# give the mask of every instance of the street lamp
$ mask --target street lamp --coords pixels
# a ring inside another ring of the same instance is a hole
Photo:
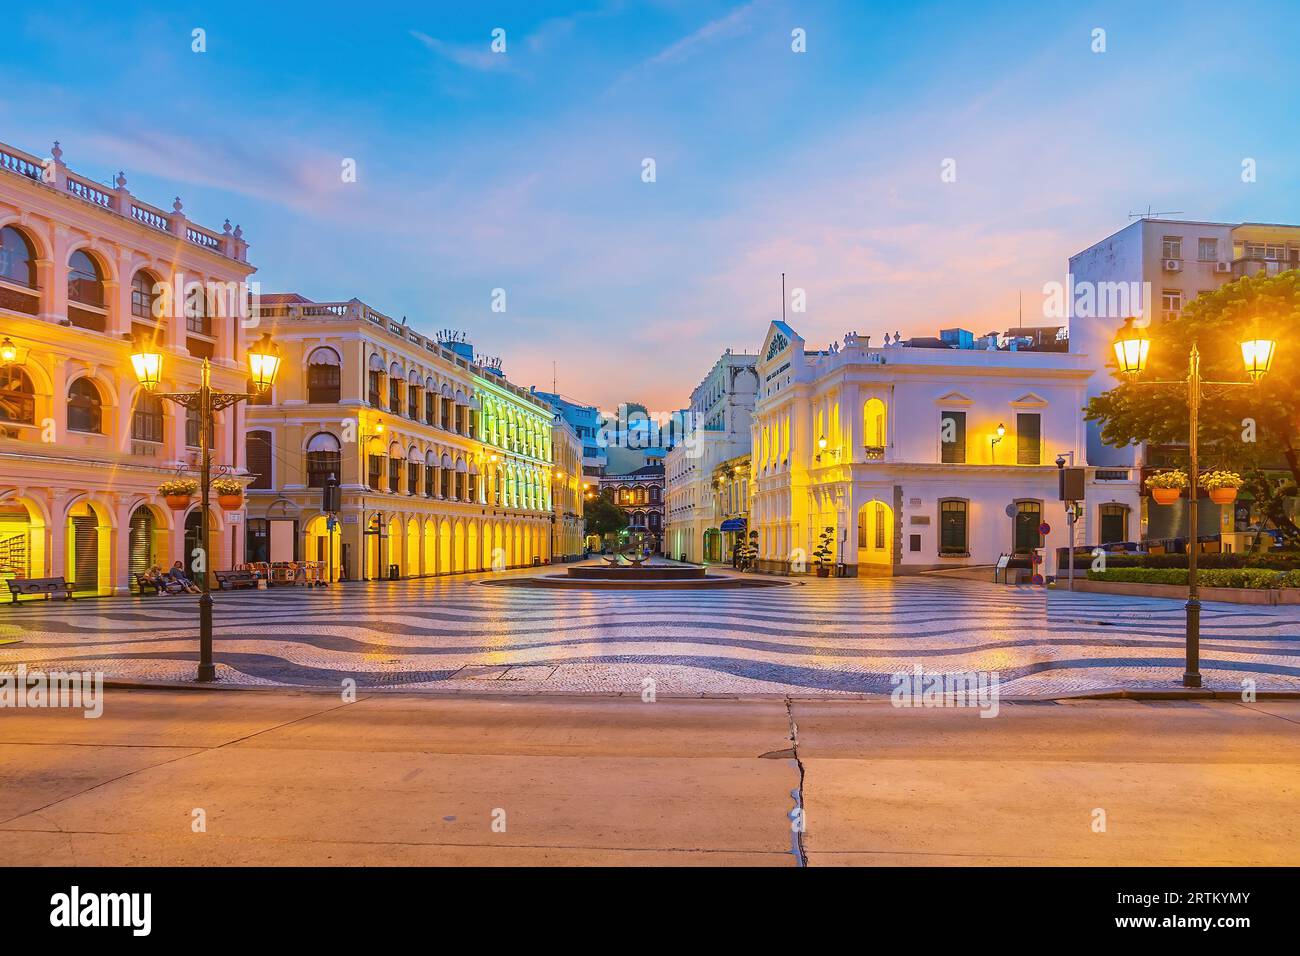
[[[212,655],[212,605],[208,565],[210,558],[210,509],[211,451],[209,437],[214,412],[264,394],[273,384],[281,362],[279,347],[270,338],[269,333],[263,333],[261,339],[248,349],[248,362],[251,380],[256,391],[251,393],[229,393],[211,388],[211,366],[207,357],[202,362],[200,388],[195,392],[160,393],[159,397],[200,412],[200,488],[201,496],[200,547],[204,562],[199,603],[200,617],[200,657],[196,680],[200,682],[213,682],[216,676]],[[131,357],[132,366],[142,388],[152,392],[160,384],[163,354],[141,339]]]
[[[1200,370],[1199,344],[1193,340],[1189,353],[1187,377],[1181,380],[1135,383],[1149,385],[1177,385],[1186,387],[1189,412],[1188,520],[1189,528],[1188,557],[1188,599],[1186,603],[1186,630],[1185,671],[1182,682],[1185,687],[1194,688],[1202,686],[1199,664],[1200,610],[1197,555],[1199,546],[1198,507],[1198,447],[1199,413],[1204,385],[1233,386],[1256,384],[1269,369],[1276,351],[1275,340],[1255,337],[1241,342],[1243,361],[1250,383],[1202,381]],[[1113,344],[1118,371],[1134,379],[1145,369],[1151,343],[1142,329],[1135,327],[1130,316],[1115,337]]]
[[[6,336],[0,342],[0,366],[7,367],[17,363],[18,351],[16,346],[10,338]]]

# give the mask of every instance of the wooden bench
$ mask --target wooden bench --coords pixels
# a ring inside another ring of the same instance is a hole
[[[217,580],[219,589],[222,590],[257,587],[257,577],[254,573],[247,571],[215,571],[214,574]]]
[[[64,592],[64,600],[71,599],[73,589],[73,585],[65,580],[62,576],[46,578],[18,578],[10,579],[6,582],[12,594],[12,600],[15,604],[21,595],[31,595],[45,593],[47,601],[56,592],[60,591]]]

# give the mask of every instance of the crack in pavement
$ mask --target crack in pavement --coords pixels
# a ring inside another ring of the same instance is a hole
[[[807,867],[808,863],[807,854],[804,844],[804,835],[806,819],[803,795],[805,783],[805,769],[798,752],[798,727],[793,712],[793,702],[788,696],[785,701],[789,727],[791,746],[789,753],[798,772],[798,785],[790,793],[793,805],[788,815],[791,821],[791,853],[795,856],[797,864],[800,868]]]

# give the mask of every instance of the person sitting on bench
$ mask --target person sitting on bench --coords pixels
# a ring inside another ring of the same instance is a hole
[[[199,593],[200,589],[185,575],[182,563],[179,560],[174,563],[167,576],[173,581],[181,585],[184,590],[189,593]]]

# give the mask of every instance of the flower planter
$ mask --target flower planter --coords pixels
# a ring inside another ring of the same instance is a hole
[[[1175,488],[1150,488],[1151,497],[1159,504],[1164,505],[1170,505],[1177,501],[1181,496],[1181,489]]]
[[[223,510],[232,511],[240,509],[243,503],[243,496],[238,493],[233,495],[218,495],[217,500],[219,505]]]
[[[1236,500],[1238,493],[1238,489],[1233,487],[1222,487],[1208,490],[1208,495],[1211,501],[1218,505],[1230,505]]]
[[[818,566],[816,570],[816,575],[819,577],[829,577],[829,573],[830,569],[824,566]]]
[[[189,495],[166,495],[165,498],[166,503],[171,510],[182,511],[189,507],[192,497]]]

